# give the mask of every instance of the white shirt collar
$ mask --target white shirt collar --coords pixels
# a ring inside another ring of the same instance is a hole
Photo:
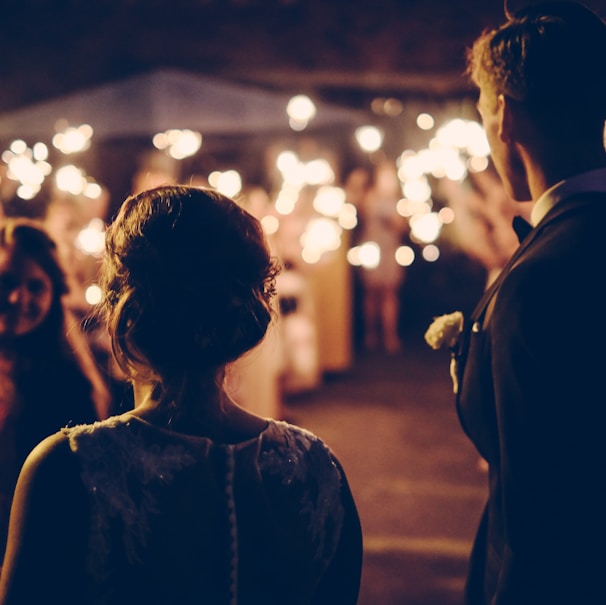
[[[554,185],[543,193],[537,200],[533,206],[531,213],[530,220],[532,225],[536,226],[553,206],[563,199],[577,193],[596,192],[606,192],[606,168],[600,168],[577,175],[559,182]]]

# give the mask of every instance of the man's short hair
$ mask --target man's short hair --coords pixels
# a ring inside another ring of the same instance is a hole
[[[524,104],[539,128],[560,128],[565,134],[579,136],[603,125],[606,118],[606,78],[602,63],[606,57],[606,24],[595,14],[581,4],[561,1],[536,4],[516,12],[500,27],[485,30],[468,52],[468,73],[476,84],[496,97],[503,94]]]

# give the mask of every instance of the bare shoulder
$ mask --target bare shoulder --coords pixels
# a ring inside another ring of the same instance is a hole
[[[0,604],[38,603],[58,600],[67,604],[77,602],[65,594],[65,587],[77,581],[78,575],[73,573],[82,563],[83,542],[86,538],[87,522],[86,495],[79,480],[78,461],[71,451],[67,435],[63,433],[58,433],[45,439],[34,448],[24,463],[17,484],[11,510],[6,552],[0,585]]]
[[[30,452],[22,467],[17,488],[18,492],[25,487],[29,489],[37,485],[48,482],[52,483],[56,480],[63,482],[70,475],[70,466],[76,462],[70,449],[69,438],[65,432],[59,432],[44,439]]]

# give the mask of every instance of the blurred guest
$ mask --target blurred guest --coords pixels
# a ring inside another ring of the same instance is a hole
[[[65,308],[62,299],[67,293],[65,275],[59,264],[55,245],[41,226],[27,219],[7,218],[0,220],[0,527],[0,550],[4,553],[10,506],[19,471],[27,455],[41,440],[67,425],[92,421],[105,417],[109,405],[108,392],[76,323]]]
[[[103,302],[115,355],[134,386],[135,410],[93,425],[65,429],[43,442],[26,461],[18,484],[11,520],[5,567],[0,582],[0,602],[4,605],[59,601],[64,604],[201,603],[355,605],[359,588],[362,553],[360,522],[343,469],[330,449],[315,435],[289,424],[255,415],[234,404],[222,386],[227,366],[262,340],[271,321],[276,265],[269,254],[259,222],[232,200],[212,190],[169,185],[128,197],[108,231],[102,272]]]
[[[495,170],[491,169],[472,174],[464,183],[447,179],[441,179],[439,188],[456,217],[452,225],[457,245],[470,257],[480,262],[486,271],[486,286],[490,285],[498,275],[518,246],[519,242],[512,227],[513,216],[522,215],[526,219],[530,218],[531,202],[515,202],[507,194]]]
[[[361,277],[363,293],[364,335],[365,347],[370,350],[381,348],[390,353],[397,353],[401,347],[399,336],[400,288],[405,277],[404,268],[396,262],[395,252],[401,244],[406,228],[406,221],[397,213],[397,203],[402,194],[395,164],[387,161],[376,166],[373,171],[359,211],[359,232],[357,237],[360,244],[375,245],[377,252],[376,262],[362,267]]]

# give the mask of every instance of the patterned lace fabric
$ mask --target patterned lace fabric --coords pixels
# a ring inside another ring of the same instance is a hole
[[[333,556],[337,546],[344,513],[341,503],[341,475],[324,443],[312,434],[304,430],[285,423],[276,423],[277,427],[282,429],[280,440],[261,451],[259,459],[259,467],[264,474],[280,477],[282,484],[287,487],[296,484],[303,488],[300,493],[299,510],[308,520],[308,530],[313,537],[316,545],[315,559],[329,561]]]
[[[159,514],[157,494],[169,492],[179,473],[208,465],[210,460],[221,460],[218,471],[224,477],[223,506],[228,520],[231,557],[231,571],[228,603],[235,605],[238,601],[239,552],[242,546],[238,542],[238,508],[247,506],[248,502],[238,502],[238,492],[233,486],[239,479],[238,473],[249,473],[252,467],[260,484],[254,488],[263,491],[268,502],[284,503],[284,498],[296,499],[290,505],[305,527],[301,530],[311,538],[314,566],[322,572],[327,568],[338,546],[344,515],[341,497],[342,477],[333,455],[323,442],[311,433],[283,422],[270,421],[268,426],[257,438],[233,445],[216,444],[205,438],[176,434],[157,428],[138,418],[125,415],[93,424],[64,429],[69,438],[70,448],[79,458],[83,483],[91,498],[91,521],[89,571],[99,581],[116,547],[109,528],[117,519],[122,529],[121,548],[129,565],[136,566],[142,561],[155,515]],[[259,513],[272,516],[270,510]]]

